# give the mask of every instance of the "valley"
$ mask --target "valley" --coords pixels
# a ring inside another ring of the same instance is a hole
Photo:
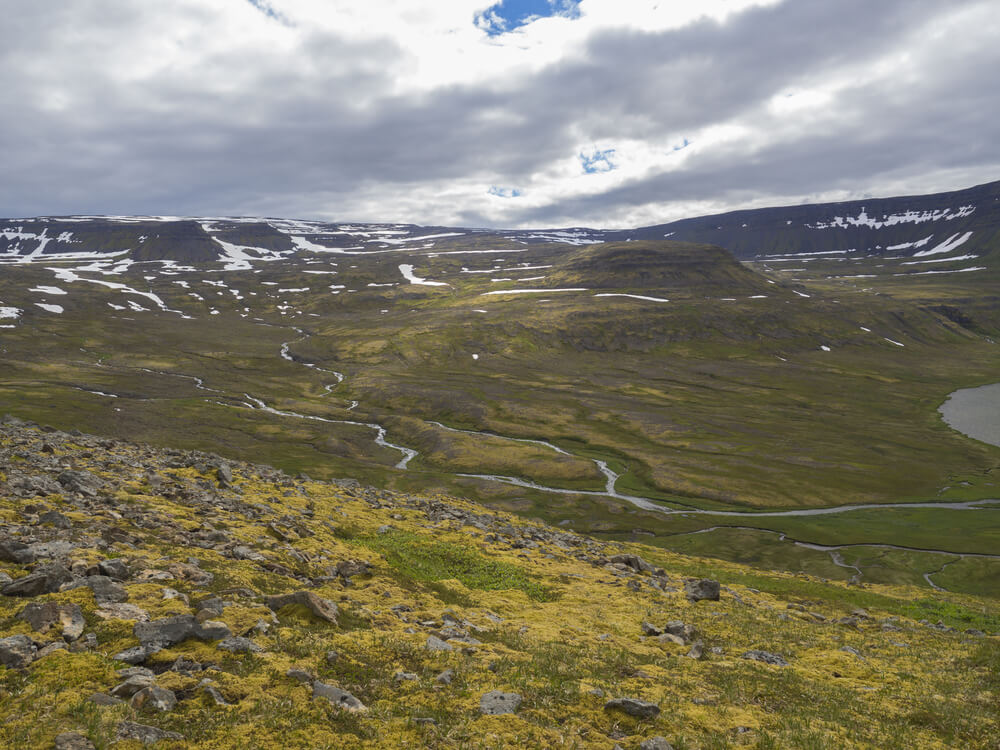
[[[0,411],[58,427],[222,454],[324,479],[346,476],[393,490],[449,493],[592,535],[843,580],[902,583],[999,596],[1000,449],[952,430],[937,411],[951,392],[1000,381],[996,185],[965,195],[899,199],[901,206],[770,209],[731,216],[714,246],[684,222],[626,233],[583,229],[505,231],[225,218],[79,217],[0,221],[0,355]],[[726,227],[738,221],[757,233],[737,242]]]

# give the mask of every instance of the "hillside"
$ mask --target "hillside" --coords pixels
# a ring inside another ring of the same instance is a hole
[[[783,747],[993,748],[1000,729],[1000,610],[992,600],[881,585],[857,586],[686,557],[638,544],[600,542],[569,530],[526,521],[455,498],[381,491],[346,480],[323,482],[197,452],[157,449],[109,438],[59,432],[6,418],[0,426],[0,511],[4,520],[0,598],[0,736],[5,747],[60,748],[424,747],[765,748]]]

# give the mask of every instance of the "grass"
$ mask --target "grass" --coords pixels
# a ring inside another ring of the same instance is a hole
[[[392,530],[387,533],[372,536],[358,537],[355,541],[384,556],[389,565],[400,574],[412,580],[428,582],[438,582],[454,578],[468,588],[482,591],[513,590],[521,591],[534,601],[551,601],[559,597],[557,590],[550,586],[541,585],[537,578],[521,567],[486,557],[464,546],[443,542],[430,542],[422,536],[398,530]]]

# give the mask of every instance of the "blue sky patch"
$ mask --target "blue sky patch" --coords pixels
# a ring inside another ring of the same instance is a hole
[[[504,198],[513,198],[521,196],[522,192],[515,188],[506,188],[493,185],[488,189],[488,194]]]
[[[266,0],[247,0],[247,2],[268,17],[276,21],[285,25],[290,25],[287,19],[281,13],[274,9],[272,5]]]
[[[589,155],[580,152],[579,157],[585,173],[589,174],[609,172],[616,168],[614,161],[615,149],[595,150]]]
[[[570,18],[579,17],[579,8],[580,0],[501,0],[475,17],[475,24],[490,36],[496,36],[522,27],[540,18],[559,16]]]

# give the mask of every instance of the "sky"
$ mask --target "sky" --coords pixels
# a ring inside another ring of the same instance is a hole
[[[70,2],[0,0],[0,216],[114,214],[262,216],[483,227],[636,227],[732,209],[952,190],[1000,179],[1000,18],[996,0],[369,0],[74,0]]]

